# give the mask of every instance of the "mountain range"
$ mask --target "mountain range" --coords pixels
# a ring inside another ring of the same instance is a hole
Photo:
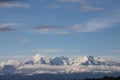
[[[6,62],[1,62],[0,65],[0,74],[6,74],[4,75],[9,74],[24,74],[29,75],[38,74],[49,73],[53,74],[70,73],[81,73],[85,72],[84,73],[88,72],[91,73],[89,72],[96,73],[107,73],[120,72],[120,63],[116,61],[111,61],[99,58],[100,57],[88,56],[80,57],[76,57],[70,58],[62,56],[58,57],[53,57],[47,58],[39,54],[36,54],[33,58],[25,60],[9,60]]]
[[[37,55],[33,56],[33,58],[29,60],[24,61],[23,64],[41,64],[56,65],[60,66],[63,65],[72,65],[77,66],[82,65],[87,66],[92,65],[99,66],[103,65],[108,66],[120,66],[120,63],[119,62],[104,60],[106,59],[102,59],[98,57],[90,56],[78,57],[70,58],[62,56],[58,57],[54,57],[50,58],[47,59],[39,54],[35,54]]]

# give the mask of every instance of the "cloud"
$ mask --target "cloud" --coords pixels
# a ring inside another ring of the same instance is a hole
[[[82,11],[100,11],[104,9],[105,8],[97,7],[88,6],[84,6],[80,9],[82,9]]]
[[[13,31],[15,30],[11,28],[6,26],[2,27],[0,25],[0,31]]]
[[[106,28],[112,27],[111,24],[112,24],[110,20],[110,22],[105,20],[101,21],[97,20],[93,20],[89,21],[83,24],[77,24],[76,26],[76,24],[72,26],[72,30],[76,31],[85,32],[93,32]]]
[[[117,27],[119,25],[120,21],[120,15],[119,17],[120,11],[118,10],[112,10],[112,12],[110,11],[106,13],[103,15],[95,16],[97,17],[93,18],[92,19],[85,22],[72,25],[68,26],[61,27],[57,26],[50,26],[52,25],[42,26],[37,27],[33,30],[36,32],[47,33],[64,34],[69,34],[75,32],[95,32],[100,30],[109,28],[113,27]],[[109,14],[110,13],[112,14]]]
[[[64,52],[64,50],[60,49],[38,49],[34,50],[28,50],[26,51],[34,52],[39,53],[37,52],[42,53],[47,53],[60,52]]]
[[[83,23],[80,23],[69,26],[61,27],[61,28],[57,26],[40,26],[35,28],[34,30],[35,32],[48,33],[64,34],[69,34],[73,32],[94,32],[104,29],[112,27],[116,27],[116,25],[119,25],[120,19],[118,14],[120,13],[118,12],[114,11],[116,12],[112,12],[114,13],[106,16],[100,16],[92,19]]]
[[[87,0],[58,0],[56,1],[63,2],[71,2],[69,3],[74,2],[74,3],[86,1]]]
[[[24,43],[28,43],[30,41],[26,38],[22,38],[21,37],[20,42]]]
[[[76,25],[72,25],[71,28],[73,30],[84,30],[86,28],[84,26],[79,24],[74,24]]]
[[[13,60],[23,60],[28,58],[28,59],[33,57],[30,55],[11,55],[9,56],[0,56],[0,61]]]
[[[49,26],[41,26],[34,29],[35,32],[46,33],[51,33],[62,34],[66,35],[71,33],[74,32],[94,32],[104,29],[112,27],[115,27],[115,25],[119,25],[120,20],[118,15],[117,14],[118,18],[115,17],[117,16],[114,16],[110,15],[109,17],[109,15],[105,17],[97,17],[90,20],[86,22],[78,24],[76,24],[69,26],[62,27],[60,28],[61,27]],[[114,15],[116,15],[115,13]]]
[[[33,49],[31,50],[27,50],[25,51],[29,52],[42,53],[63,53],[76,52],[80,52],[80,50],[71,50],[67,49],[69,50],[59,49]]]
[[[111,12],[113,13],[109,15],[108,16],[109,12],[106,16],[100,16],[92,19],[86,22],[79,24],[72,25],[71,29],[74,31],[87,32],[93,32],[104,29],[112,27],[116,27],[114,26],[119,25],[120,21],[120,15],[119,17],[120,11],[116,10]]]
[[[88,66],[82,65],[81,61],[83,60],[80,60],[84,58],[79,59],[81,58],[80,57],[78,58],[77,56],[77,61],[74,62],[77,62],[76,65],[70,64],[72,65],[58,65],[60,66],[56,65],[44,64],[39,63],[30,65],[31,64],[25,64],[26,61],[30,60],[30,61],[32,60],[31,55],[30,57],[31,59],[28,59],[29,57],[25,55],[18,55],[14,57],[16,58],[20,58],[20,57],[24,58],[22,57],[27,58],[23,60],[23,59],[20,60],[16,59],[18,60],[11,59],[13,60],[8,60],[8,61],[0,63],[0,67],[3,67],[5,65],[9,65],[7,64],[11,65],[16,66],[16,73],[19,72],[21,74],[28,74],[26,75],[32,74],[36,74],[49,73],[53,73],[57,74],[64,73],[82,73],[82,75],[84,71],[84,73],[88,72],[88,73],[92,72],[93,74],[98,73],[108,73],[106,74],[110,73],[111,75],[111,72],[120,72],[120,66],[115,66],[116,64],[111,66],[103,65],[105,64],[97,66],[89,64],[91,65]],[[38,54],[34,56],[33,59],[38,59],[39,61],[42,56],[39,54]],[[68,59],[73,60],[75,58],[71,57],[70,59],[70,56],[67,60],[67,58],[63,57],[64,58],[60,58],[64,61],[67,61]],[[51,59],[51,57],[49,58],[43,58],[43,60],[45,60],[49,62],[49,59]],[[108,64],[109,63],[109,59],[108,61],[104,60],[106,61],[104,62]],[[60,61],[56,59],[55,59],[56,61],[54,62]],[[81,65],[78,65],[79,61]],[[119,62],[117,63],[116,61],[115,63],[119,64]],[[110,63],[111,64],[112,64],[111,60]]]
[[[12,27],[16,25],[17,24],[10,23],[8,24],[1,24],[0,27],[0,32],[10,31],[14,31],[16,30],[10,27]]]
[[[29,43],[30,41],[26,38],[19,35],[16,35],[16,38],[22,43]]]
[[[61,6],[57,4],[52,4],[47,7],[45,8],[52,9],[56,9],[61,8]]]
[[[17,0],[0,0],[0,2],[8,2],[15,1],[19,1]]]
[[[35,27],[34,31],[35,30],[37,32],[46,32],[55,31],[59,28],[57,26],[47,25],[48,26],[44,25],[46,26],[41,26]]]
[[[112,52],[116,53],[120,53],[120,50],[112,50]]]
[[[66,35],[71,33],[68,31],[60,31],[62,32],[58,32],[56,33],[61,34]]]
[[[105,8],[99,7],[94,6],[93,8],[93,4],[90,3],[89,0],[56,0],[59,2],[69,3],[78,4],[79,2],[79,6],[77,6],[78,9],[78,7],[83,11],[100,11],[104,9]],[[76,6],[71,6],[71,5],[69,6],[74,7]],[[68,5],[68,4],[67,3],[67,5]]]
[[[69,33],[66,28],[67,27],[61,27],[53,25],[42,25],[44,26],[39,26],[34,28],[33,32],[46,33],[50,33],[63,34],[64,35],[65,34],[69,34]]]
[[[4,0],[0,1],[0,7],[3,8],[29,8],[31,7],[27,4],[21,2],[15,1],[12,0],[12,1],[7,0],[3,1]]]

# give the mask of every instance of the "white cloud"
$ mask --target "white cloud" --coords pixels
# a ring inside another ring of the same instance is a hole
[[[27,4],[15,1],[10,2],[4,1],[6,2],[2,1],[4,2],[0,2],[0,7],[5,8],[15,8],[13,7],[18,8],[29,8],[31,7]]]
[[[61,6],[57,4],[52,4],[50,5],[46,8],[55,9],[61,8]]]
[[[21,37],[20,42],[24,43],[28,43],[30,41],[26,38],[22,38]]]
[[[0,24],[0,31],[14,31],[16,29],[10,28],[17,25],[18,24],[13,23],[6,23],[4,24]]]
[[[67,29],[65,27],[61,27],[52,25],[42,25],[44,26],[35,27],[33,31],[33,32],[46,33],[53,33],[60,34],[64,35],[69,34],[69,30],[68,32]]]
[[[103,10],[104,8],[101,7],[97,7],[95,6],[93,7],[93,4],[90,3],[89,0],[56,0],[60,2],[65,2],[65,3],[73,3],[74,5],[75,3],[79,3],[81,5],[77,6],[77,8],[80,8],[82,11],[100,11]],[[69,8],[70,6],[72,7],[75,8],[75,6],[71,6],[71,5],[69,5]],[[67,4],[68,5],[68,4]]]
[[[76,25],[72,25],[71,28],[73,30],[81,30],[85,28],[84,26],[79,24],[74,24]]]
[[[34,50],[28,50],[26,51],[34,52],[39,53],[37,52],[42,53],[47,53],[60,52],[64,52],[64,50],[58,49],[38,49]]]
[[[87,1],[85,0],[57,0],[60,2],[74,2],[74,3],[78,2]]]
[[[37,32],[54,32],[58,30],[58,27],[53,25],[45,25],[43,26],[35,27],[34,31]]]
[[[25,51],[30,52],[43,53],[57,53],[61,52],[65,53],[72,52],[80,52],[80,50],[71,50],[67,49],[69,50],[59,49],[33,49],[31,50],[27,50]]]
[[[95,17],[96,18],[92,18],[91,20],[81,23],[76,24],[69,26],[62,27],[56,26],[50,26],[52,25],[44,26],[40,26],[35,28],[34,31],[35,32],[46,33],[50,33],[65,34],[69,34],[73,32],[94,32],[104,29],[114,27],[116,27],[116,25],[119,25],[120,21],[120,15],[119,17],[120,11],[116,10],[112,10],[112,12],[110,11],[104,14],[104,16],[100,15]]]
[[[120,23],[120,16],[117,14],[120,14],[120,13],[117,9],[117,12],[116,10],[111,12],[114,12],[111,14],[108,13],[106,16],[101,16],[94,18],[93,19],[81,24],[76,24],[71,27],[71,29],[75,31],[86,32],[93,32],[103,29],[107,28],[114,27]]]
[[[100,11],[104,9],[105,8],[97,7],[88,6],[84,6],[80,9],[82,9],[82,11]]]
[[[31,55],[12,55],[8,56],[0,56],[0,61],[13,60],[21,60],[28,59],[32,57]]]
[[[110,20],[110,22],[105,20],[101,21],[97,20],[94,20],[90,21],[82,25],[82,28],[81,25],[76,25],[78,26],[76,27],[80,29],[75,29],[78,31],[85,32],[92,32],[100,30],[106,28],[111,27],[111,23],[112,24]],[[73,29],[74,28],[77,26],[75,25],[73,25]]]
[[[17,40],[22,43],[29,43],[30,41],[25,37],[18,35],[16,35]]]
[[[71,33],[68,31],[61,31],[56,33],[61,34],[66,35]]]
[[[116,53],[120,53],[120,50],[112,50],[112,52]]]

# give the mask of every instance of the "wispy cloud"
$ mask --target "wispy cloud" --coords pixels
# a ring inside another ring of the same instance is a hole
[[[69,33],[66,29],[66,27],[61,27],[53,25],[45,25],[41,26],[35,27],[33,31],[35,32],[44,33],[50,33],[63,34],[69,34]]]
[[[69,34],[73,32],[95,32],[100,30],[109,28],[114,27],[116,27],[116,25],[119,25],[120,21],[120,15],[119,17],[120,11],[116,10],[115,10],[111,12],[113,13],[111,14],[107,13],[107,14],[108,15],[104,16],[101,15],[90,20],[82,23],[74,24],[75,25],[61,27],[57,26],[50,26],[52,25],[44,26],[40,26],[35,28],[34,31],[37,32],[46,33],[50,33],[65,34]]]
[[[68,31],[60,31],[62,32],[58,32],[56,33],[61,34],[66,35],[71,33]]]
[[[80,52],[80,50],[70,50],[58,49],[33,49],[31,50],[27,50],[25,51],[29,52],[42,53],[61,53],[62,51],[62,53],[75,52]]]
[[[58,0],[56,1],[63,2],[72,2],[76,3],[77,2],[82,2],[87,0]]]
[[[111,21],[103,20],[104,21],[96,20],[93,20],[89,21],[83,24],[76,24],[72,26],[72,28],[74,31],[87,32],[93,32],[103,29],[107,28],[112,27],[111,24],[112,24]]]
[[[8,56],[0,56],[0,60],[3,61],[16,59],[14,60],[22,60],[28,58],[28,59],[32,57],[31,55],[12,55]]]
[[[20,42],[25,43],[29,43],[29,40],[26,38],[22,38],[21,37]]]
[[[4,26],[1,27],[0,25],[0,31],[13,31],[15,30],[11,28],[6,26],[2,27]]]
[[[31,50],[25,50],[29,52],[30,52],[43,53],[47,53],[60,52],[64,52],[64,50],[58,49],[38,49],[34,50],[35,49]]]
[[[56,0],[59,2],[70,3],[77,4],[79,3],[79,6],[76,7],[78,8],[78,7],[82,10],[80,11],[100,11],[104,9],[104,8],[96,6],[93,6],[90,2],[89,0]],[[72,7],[76,8],[75,7],[75,6],[71,6]],[[67,3],[67,5],[68,5],[68,4]],[[71,5],[72,4],[70,4],[70,5]],[[70,7],[70,6],[69,6],[69,7]]]
[[[23,37],[19,35],[16,36],[16,38],[20,41],[18,42],[25,43],[29,43],[30,41],[25,37]]]
[[[30,5],[20,2],[16,1],[9,1],[7,0],[3,1],[4,0],[0,1],[0,8],[30,8]]]
[[[80,9],[83,11],[100,11],[105,9],[101,7],[96,7],[88,6],[84,6]]]
[[[58,27],[53,25],[43,25],[45,26],[41,26],[35,27],[34,31],[39,32],[44,32],[55,31],[59,28]]]
[[[107,13],[110,14],[105,16],[100,16],[92,19],[86,22],[80,24],[76,24],[71,27],[71,29],[75,31],[86,32],[94,32],[99,30],[108,28],[112,27],[116,27],[114,26],[119,25],[120,21],[120,15],[119,17],[120,11],[116,10],[115,10],[111,12],[113,13],[111,14]]]
[[[120,50],[112,50],[112,52],[116,53],[120,53]]]
[[[46,8],[52,9],[56,9],[61,8],[61,6],[57,4],[51,4],[47,7]]]
[[[12,27],[16,25],[17,24],[12,23],[8,23],[6,24],[0,24],[0,32],[10,31],[14,31],[16,30],[10,27]]]

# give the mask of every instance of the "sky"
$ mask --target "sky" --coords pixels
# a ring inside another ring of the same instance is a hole
[[[22,57],[27,57],[39,53],[46,56],[82,56],[86,55],[105,56],[120,56],[120,4],[119,6],[120,0],[0,0],[0,53],[1,59],[5,57],[2,56],[11,57],[9,56],[24,58]]]

